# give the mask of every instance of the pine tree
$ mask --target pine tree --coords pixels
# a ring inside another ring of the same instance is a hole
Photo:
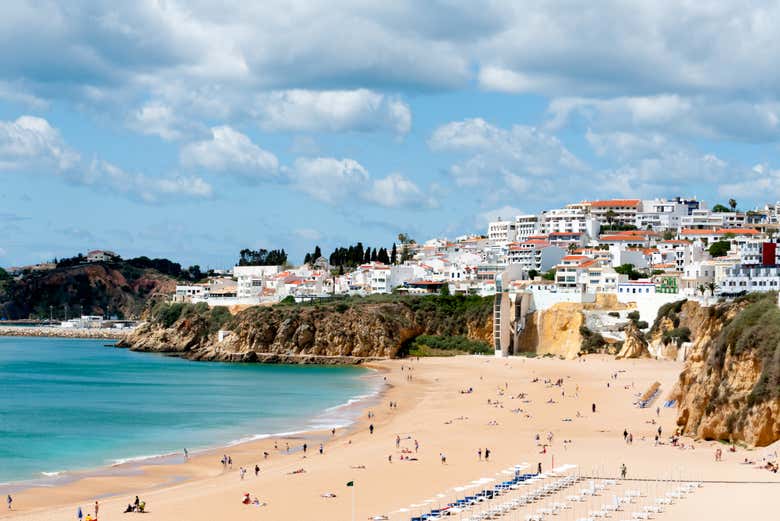
[[[381,248],[378,253],[377,256],[377,260],[385,264],[389,264],[390,262],[387,251],[385,248]]]
[[[363,260],[364,263],[367,263],[371,261],[371,248],[369,247],[368,246],[365,250],[365,252]]]
[[[373,262],[377,261],[377,250],[375,249],[373,249],[371,255],[371,259],[369,259]]]
[[[397,249],[395,241],[392,246],[392,248],[390,258],[390,263],[394,265],[397,263]]]
[[[315,248],[314,252],[312,256],[312,261],[314,261],[318,259],[322,256],[322,253],[320,247],[317,245]]]
[[[311,258],[311,254],[307,253],[306,254],[304,260],[304,264],[310,264],[312,260]]]

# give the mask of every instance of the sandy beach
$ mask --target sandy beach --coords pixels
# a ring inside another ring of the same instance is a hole
[[[675,427],[676,409],[661,407],[679,374],[681,363],[652,360],[616,360],[606,356],[591,356],[571,362],[549,358],[458,357],[384,361],[377,364],[384,371],[389,387],[358,423],[333,435],[328,431],[251,442],[193,456],[189,462],[145,465],[128,472],[105,472],[55,487],[27,489],[14,494],[13,511],[2,510],[0,518],[19,520],[75,520],[77,507],[91,513],[96,499],[100,501],[100,521],[133,518],[136,514],[121,514],[137,494],[146,502],[145,520],[286,519],[350,520],[354,490],[356,519],[385,515],[392,520],[409,519],[412,515],[436,506],[464,493],[454,488],[482,478],[506,478],[503,469],[525,462],[532,473],[540,462],[544,471],[563,464],[577,465],[582,475],[619,478],[621,463],[626,465],[628,479],[646,478],[651,481],[619,481],[604,493],[603,502],[630,487],[649,497],[661,487],[655,480],[665,478],[707,481],[703,486],[653,517],[659,519],[772,519],[777,510],[780,476],[741,462],[746,458],[760,464],[761,456],[779,447],[731,451],[720,443],[680,440],[686,448],[673,447],[667,442]],[[659,397],[649,408],[639,409],[633,402],[657,380],[662,385]],[[557,518],[570,519],[590,508],[584,502]],[[244,493],[259,499],[263,506],[241,504]],[[507,515],[504,519],[523,519],[530,506]],[[232,457],[232,468],[225,469],[219,461],[224,453]],[[723,448],[723,461],[715,462],[715,448]],[[661,445],[654,444],[658,428],[662,428]],[[634,438],[631,444],[624,441],[624,428]],[[485,462],[485,448],[490,450],[490,460]],[[309,447],[305,455],[300,448],[304,442]],[[241,480],[240,467],[248,469]],[[345,485],[354,480],[354,489]]]

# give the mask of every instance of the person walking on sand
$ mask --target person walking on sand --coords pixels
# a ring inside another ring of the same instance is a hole
[[[259,475],[260,469],[259,465],[256,464],[254,470],[256,478]]]
[[[373,434],[374,430],[374,428],[373,424],[370,424],[369,426],[369,430],[370,434]]]
[[[596,404],[594,403],[592,403],[592,413],[596,413]]]
[[[96,520],[98,518],[99,508],[99,503],[97,499],[95,502],[94,508],[95,516]]]
[[[306,454],[307,450],[307,443],[304,443],[302,447],[304,455]]]
[[[184,457],[185,462],[189,460],[189,456],[188,449],[186,448],[183,449]]]
[[[324,447],[322,443],[320,443],[319,448],[319,454],[322,455],[323,455],[324,451]]]
[[[480,447],[477,452],[478,452],[478,461],[482,461],[482,450]]]
[[[627,468],[625,464],[626,463],[622,463],[620,468],[621,476],[622,479],[625,479],[627,474]]]
[[[540,461],[538,464],[537,470],[537,474],[542,474],[542,464]]]
[[[397,450],[400,446],[400,442],[401,440],[399,435],[396,435],[396,442],[395,442]]]
[[[414,442],[415,449],[415,453],[417,453],[419,448],[419,443],[417,439],[415,439]]]
[[[440,453],[440,457],[441,461],[442,464],[446,464],[446,455],[444,453]]]
[[[7,496],[7,508],[8,510],[12,510],[12,506],[13,500],[12,496],[9,493]]]
[[[485,459],[486,463],[488,460],[489,462],[490,452],[489,448],[486,448],[485,451]]]
[[[83,514],[81,506],[77,507],[77,512],[76,516],[79,521],[82,521],[83,518]]]

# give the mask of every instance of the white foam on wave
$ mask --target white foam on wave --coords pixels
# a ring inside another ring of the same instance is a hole
[[[178,452],[172,452],[168,453],[165,453],[122,458],[112,460],[111,466],[113,467],[122,465],[130,463],[136,463],[148,460],[156,459],[173,456],[179,454]]]
[[[54,471],[52,472],[41,472],[41,476],[42,475],[46,477],[56,477],[61,475],[65,473],[67,471]]]

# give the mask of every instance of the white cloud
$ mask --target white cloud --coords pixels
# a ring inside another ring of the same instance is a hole
[[[730,178],[736,182],[729,182],[721,184],[718,188],[718,194],[724,198],[733,198],[751,201],[755,200],[758,195],[766,201],[776,201],[780,200],[780,169],[773,169],[767,163],[754,165],[751,169],[744,169]]]
[[[400,174],[394,173],[382,179],[375,180],[370,189],[365,196],[366,200],[370,201],[386,207],[432,207],[436,205],[436,201],[432,198],[425,195],[421,189],[412,181]]]
[[[528,213],[516,207],[508,205],[504,205],[504,206],[490,210],[485,211],[478,214],[475,219],[475,226],[479,228],[486,228],[488,223],[499,220],[509,221],[514,219],[515,216]]]
[[[266,131],[342,131],[353,130],[362,131],[387,130],[402,135],[408,133],[411,127],[411,112],[407,104],[400,100],[366,89],[329,91],[297,90],[276,91],[259,95],[252,115]]]
[[[123,195],[149,203],[157,203],[164,202],[174,199],[199,199],[210,198],[213,194],[213,188],[201,178],[192,176],[152,177],[139,173],[130,173],[106,161],[95,159],[85,170],[78,172],[74,171],[68,174],[67,178],[73,182],[109,192]]]
[[[524,192],[534,185],[537,195],[541,195],[556,183],[564,183],[575,174],[586,171],[587,167],[562,144],[559,139],[534,127],[515,125],[508,129],[497,127],[480,118],[475,118],[446,124],[436,129],[427,143],[433,150],[469,154],[468,159],[450,166],[450,172],[459,187],[478,187],[481,191],[494,193],[508,188],[516,192]]]
[[[63,170],[73,167],[79,160],[79,154],[66,145],[58,130],[51,126],[46,119],[32,116],[22,116],[14,121],[0,121],[0,169],[19,169],[35,167],[53,167],[58,170]]]
[[[364,189],[369,180],[369,174],[361,164],[352,159],[341,159],[321,157],[312,159],[304,158],[296,159],[293,166],[289,169],[288,174],[294,188],[324,203],[335,204],[350,198]]]
[[[128,126],[139,133],[158,136],[167,141],[179,140],[191,135],[203,134],[204,130],[200,125],[178,115],[172,106],[156,101],[146,103],[140,108],[132,112],[128,120]]]
[[[213,171],[237,174],[249,178],[258,179],[275,177],[278,173],[279,163],[276,156],[254,144],[248,136],[227,126],[220,126],[211,128],[212,139],[191,143],[183,147],[180,153],[180,161],[185,167],[192,168],[198,167]]]

